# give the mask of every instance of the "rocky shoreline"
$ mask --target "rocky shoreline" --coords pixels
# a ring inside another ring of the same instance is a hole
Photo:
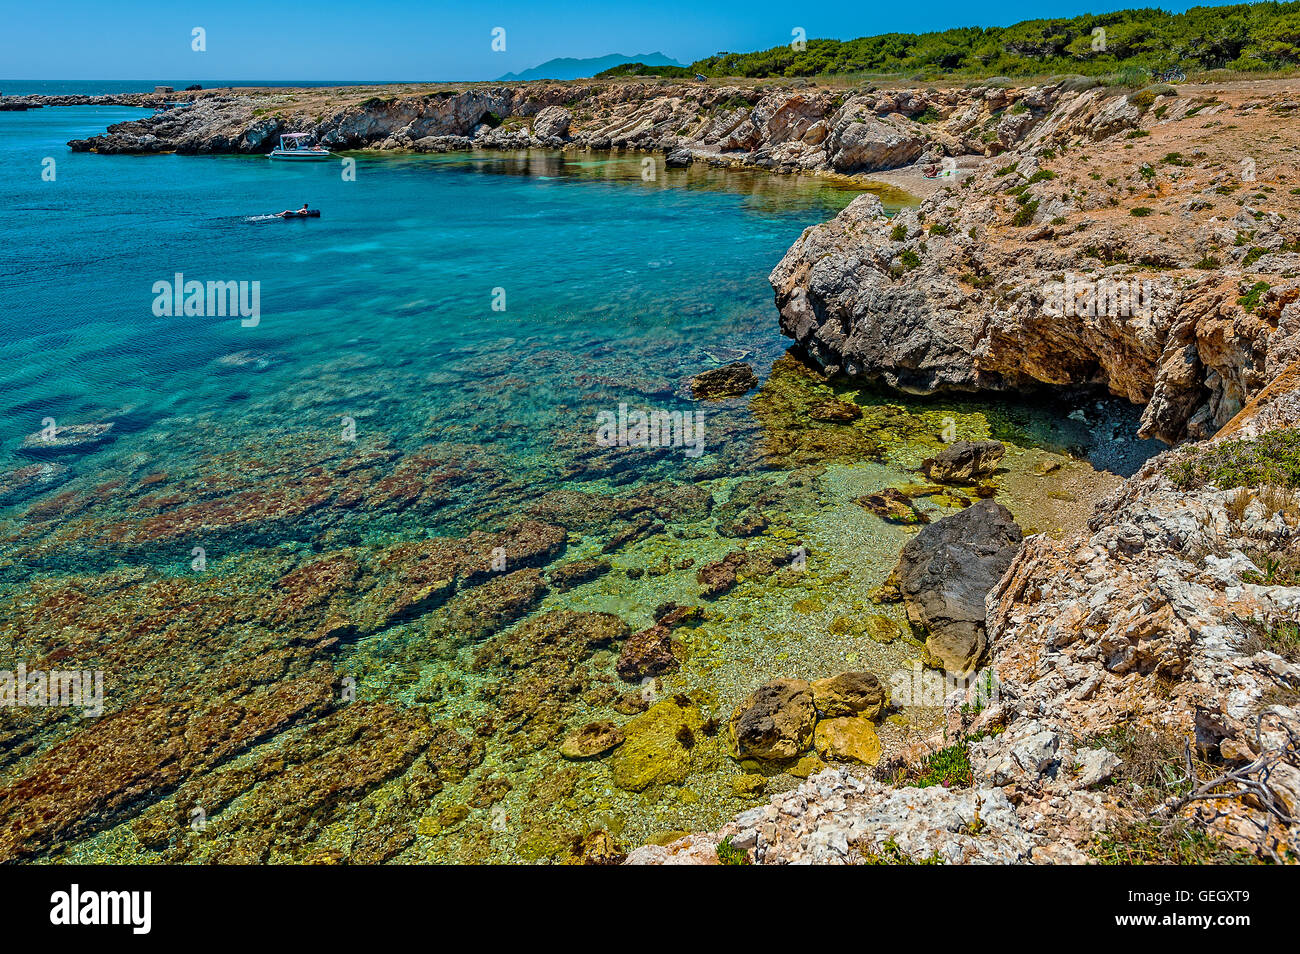
[[[1204,95],[1164,87],[1129,96],[1065,95],[1045,112],[1023,111],[1020,142],[960,185],[888,220],[870,195],[859,198],[831,223],[808,230],[772,274],[784,329],[831,375],[865,378],[918,393],[1098,386],[1145,407],[1141,432],[1180,446],[1154,458],[1095,510],[1087,528],[1058,540],[1030,535],[987,593],[983,610],[989,648],[975,685],[946,697],[947,729],[860,777],[843,769],[830,769],[720,829],[632,852],[630,863],[883,863],[1296,862],[1300,817],[1300,425],[1300,236],[1295,231],[1300,178],[1277,150],[1293,120],[1293,91],[1252,84]],[[959,586],[960,561],[949,561],[949,586]],[[1139,289],[1126,303],[1114,288]]]
[[[1300,180],[1285,154],[1297,107],[1284,83],[1122,92],[1068,82],[1023,89],[848,90],[623,84],[442,88],[420,96],[226,91],[192,94],[192,106],[123,124],[70,147],[99,153],[262,153],[282,131],[310,131],[332,148],[438,152],[466,149],[629,149],[662,155],[669,165],[698,163],[851,176],[938,165],[950,171],[918,208],[887,218],[874,196],[859,197],[834,220],[807,230],[771,274],[782,326],[813,367],[782,359],[751,405],[790,476],[780,488],[740,485],[715,509],[711,493],[651,488],[620,501],[605,555],[660,533],[671,519],[710,520],[737,548],[693,570],[705,601],[747,581],[792,578],[793,528],[766,550],[738,543],[767,535],[784,499],[817,494],[824,476],[798,466],[881,456],[865,437],[904,423],[940,448],[910,466],[931,482],[864,495],[857,504],[890,525],[927,525],[926,497],[954,510],[914,535],[876,602],[900,601],[926,663],[971,677],[934,707],[944,730],[903,747],[885,746],[891,702],[880,674],[862,670],[764,683],[724,720],[684,693],[649,702],[633,688],[617,693],[609,667],[628,685],[673,671],[697,613],[667,603],[635,634],[613,614],[552,610],[524,621],[546,594],[611,572],[608,560],[552,566],[587,520],[592,498],[542,500],[507,541],[528,559],[499,580],[480,563],[495,537],[334,550],[307,564],[278,563],[246,581],[249,595],[274,578],[278,601],[247,610],[249,625],[307,619],[315,630],[286,646],[254,644],[279,676],[253,689],[205,675],[252,715],[247,731],[183,706],[195,687],[177,683],[162,703],[145,697],[92,730],[105,749],[148,752],[128,789],[57,744],[20,785],[0,794],[0,859],[29,856],[129,819],[138,840],[176,859],[267,857],[256,801],[229,819],[232,843],[207,855],[168,835],[215,763],[197,755],[178,765],[153,737],[159,720],[238,752],[281,729],[299,734],[312,767],[275,784],[295,798],[342,775],[350,738],[364,738],[372,775],[352,782],[359,794],[401,775],[403,795],[352,850],[358,859],[390,860],[411,846],[427,795],[462,782],[484,758],[479,741],[383,702],[338,706],[331,693],[337,646],[429,614],[439,641],[473,623],[486,648],[474,656],[475,672],[507,664],[494,700],[515,747],[557,745],[573,761],[609,757],[618,788],[687,787],[692,764],[730,757],[742,766],[736,794],[755,795],[775,764],[807,780],[718,829],[632,850],[629,862],[1072,863],[1125,858],[1150,841],[1150,860],[1294,859],[1300,826],[1300,672],[1294,623],[1300,616],[1300,453],[1293,441],[1300,415]],[[1144,408],[1139,434],[1179,445],[1148,462],[1095,510],[1087,527],[1056,537],[1021,529],[991,497],[1002,444],[934,437],[934,421],[875,406],[870,431],[857,404],[831,394],[851,383],[925,395],[1107,392]],[[435,498],[465,468],[415,460],[394,488],[378,457],[340,490],[330,474],[271,499],[260,490],[104,531],[104,539],[129,548],[197,522],[236,530],[311,514],[334,533],[334,496],[369,510]],[[219,775],[222,806],[275,774],[273,761]],[[25,797],[65,770],[81,773],[85,805]],[[597,831],[572,852],[588,862],[620,860],[610,836]],[[630,722],[591,721],[560,740],[554,731],[611,702]],[[39,611],[62,623],[75,602],[52,585]],[[175,801],[138,813],[143,790],[175,790]],[[166,590],[121,571],[104,588]],[[96,506],[69,493],[59,509]],[[55,480],[43,464],[21,479]],[[448,811],[430,831],[461,823]]]
[[[664,83],[533,84],[492,86],[313,90],[245,89],[174,94],[187,107],[111,126],[105,134],[68,143],[73,150],[107,153],[265,153],[282,133],[307,132],[332,149],[372,149],[441,152],[471,149],[565,148],[570,149],[628,149],[662,153],[673,166],[701,162],[774,170],[850,174],[907,167],[923,160],[996,154],[1018,143],[1024,124],[1001,117],[1018,103],[1045,110],[1063,93],[1061,85],[1023,90],[981,86],[946,90],[840,90],[781,85],[767,87]],[[153,94],[94,97],[10,97],[16,105],[154,105]]]

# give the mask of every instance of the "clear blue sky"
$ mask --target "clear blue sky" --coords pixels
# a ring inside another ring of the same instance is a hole
[[[1020,20],[1155,5],[1141,2],[1078,2],[1074,0],[880,3],[827,0],[804,4],[763,0],[585,0],[507,0],[495,3],[472,0],[219,0],[200,4],[171,0],[68,0],[58,3],[0,0],[0,71],[6,79],[333,80],[407,80],[490,79],[558,57],[662,52],[685,63],[719,51],[751,51],[790,42],[792,27],[804,27],[808,37],[850,38],[893,31],[922,32],[969,25],[1006,25]],[[207,52],[191,51],[191,29],[206,29]],[[491,29],[506,28],[506,52],[491,51]],[[1160,4],[1162,8],[1180,12],[1191,4]]]

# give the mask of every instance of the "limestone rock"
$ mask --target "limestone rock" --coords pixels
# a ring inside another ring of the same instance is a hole
[[[945,670],[963,673],[973,668],[985,651],[985,599],[1011,564],[1024,537],[1006,507],[984,499],[962,511],[927,526],[905,545],[894,575],[910,621],[927,632],[927,651]]]
[[[816,724],[814,744],[817,751],[824,759],[854,762],[870,765],[877,764],[881,755],[881,742],[869,717],[858,716],[822,719]]]
[[[814,681],[811,685],[816,708],[823,719],[830,717],[860,715],[867,719],[877,719],[888,703],[886,688],[874,674],[864,671],[849,671],[836,676]]]
[[[923,461],[921,469],[928,479],[941,483],[964,483],[993,474],[1005,453],[1005,447],[1000,441],[956,441],[934,457]]]
[[[807,749],[811,743],[816,716],[812,688],[805,680],[781,678],[762,685],[737,708],[730,721],[733,755],[739,759],[782,760],[795,758]]]
[[[539,139],[567,138],[570,129],[571,115],[569,111],[563,107],[551,105],[544,108],[538,112],[533,121],[532,128],[533,135]]]

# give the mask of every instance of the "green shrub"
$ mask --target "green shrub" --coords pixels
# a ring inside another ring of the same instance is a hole
[[[735,846],[731,842],[730,834],[722,840],[716,847],[715,852],[720,865],[750,865],[748,852]]]
[[[1300,430],[1280,429],[1267,432],[1254,439],[1229,439],[1177,461],[1166,468],[1166,476],[1180,490],[1190,490],[1213,484],[1221,490],[1272,485],[1293,489],[1300,488]]]
[[[1152,106],[1155,99],[1165,95],[1176,95],[1176,90],[1168,84],[1154,84],[1128,96],[1128,101],[1143,113]]]
[[[1259,281],[1254,284],[1247,292],[1238,298],[1238,302],[1247,313],[1253,313],[1258,304],[1260,297],[1272,287],[1267,282]]]
[[[1012,217],[1012,225],[1018,227],[1023,227],[1031,224],[1038,210],[1039,206],[1038,200],[1032,200],[1022,205]]]

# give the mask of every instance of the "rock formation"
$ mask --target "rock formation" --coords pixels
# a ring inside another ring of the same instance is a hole
[[[1007,508],[990,500],[982,500],[962,511],[925,527],[904,547],[893,576],[905,606],[909,621],[925,634],[927,651],[946,671],[967,672],[977,664],[985,651],[985,598],[1017,556],[1023,535]]]

